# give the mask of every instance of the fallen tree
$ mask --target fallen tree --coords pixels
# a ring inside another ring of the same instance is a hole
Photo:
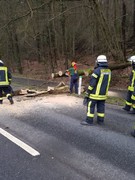
[[[83,76],[83,75],[87,76],[92,73],[94,68],[87,68],[89,69],[79,70],[77,71],[79,76]],[[68,77],[69,76],[66,70],[65,72],[59,71],[59,72],[53,73],[52,74],[51,78],[52,77],[53,78],[64,77]]]
[[[41,90],[29,89],[25,89],[17,90],[14,95],[17,95],[15,96],[20,95],[26,97],[34,97],[46,94],[54,94],[65,93],[69,92],[69,86],[65,85],[65,84],[64,82],[60,82],[57,86],[53,87],[48,86],[47,90],[43,90],[39,91]]]
[[[110,65],[109,67],[113,72],[113,70],[124,69],[128,67],[129,66],[131,66],[131,63],[127,62],[129,63],[124,63],[120,64]]]
[[[14,92],[14,96],[16,96],[20,95],[26,97],[33,97],[50,94],[51,94],[68,93],[69,91],[69,86],[65,85],[65,83],[64,82],[60,82],[57,86],[53,87],[48,86],[48,88],[44,90],[27,89],[24,89],[18,90]],[[110,65],[109,67],[112,71],[115,70],[127,68],[128,66],[132,66],[131,65],[130,63],[124,63],[122,64],[114,65]],[[87,68],[89,69],[79,70],[78,71],[79,76],[85,76],[85,77],[89,75],[93,72],[94,68]],[[69,75],[65,74],[68,72],[61,73],[63,72],[61,71],[57,73],[55,73],[53,74],[53,78],[62,77],[66,77]],[[83,91],[83,90],[84,89],[80,90]],[[82,87],[84,88],[83,85]]]
[[[112,71],[115,70],[127,68],[129,66],[131,66],[131,63],[127,62],[129,63],[125,63],[119,64],[109,65],[109,67]],[[86,69],[78,70],[78,75],[81,76],[89,76],[91,73],[92,75],[92,73],[94,69],[94,67],[93,67]],[[52,74],[52,78],[67,77],[69,76],[66,70],[65,72],[60,71],[59,72],[53,73]]]

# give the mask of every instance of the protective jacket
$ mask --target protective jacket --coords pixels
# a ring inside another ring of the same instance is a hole
[[[135,68],[133,68],[133,69],[130,76],[130,85],[128,86],[128,90],[133,92],[134,91],[135,83]]]
[[[133,69],[132,69],[130,77],[130,83],[129,83],[127,95],[125,107],[123,109],[127,111],[130,111],[131,107],[135,108],[135,66],[132,66]]]
[[[130,84],[131,84],[128,88],[128,90],[132,91],[132,97],[131,95],[132,102],[132,106],[134,110],[135,108],[135,68],[134,66],[130,77]]]
[[[12,78],[11,74],[8,70],[7,67],[3,66],[0,66],[0,87],[5,86],[9,86],[10,83]]]
[[[108,93],[108,89],[110,84],[111,76],[111,71],[108,67],[108,64],[106,63],[99,63],[97,68],[95,69],[94,70],[94,71],[91,76],[90,81],[88,88],[88,92],[87,90],[88,96],[89,98],[95,100],[106,100]]]

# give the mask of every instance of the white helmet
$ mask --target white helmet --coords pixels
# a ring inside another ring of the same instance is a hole
[[[128,60],[128,61],[132,61],[130,62],[135,63],[135,55],[133,56],[131,56]]]
[[[0,63],[3,64],[4,64],[2,60],[0,60]]]
[[[107,59],[105,55],[99,55],[96,60],[97,64],[98,62],[101,63],[99,62],[103,63],[101,62],[107,62]]]

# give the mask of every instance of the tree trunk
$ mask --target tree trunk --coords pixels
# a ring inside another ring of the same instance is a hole
[[[133,14],[133,36],[135,40],[135,0],[134,1],[134,6],[133,6],[134,8],[133,11],[134,9]]]
[[[122,33],[123,47],[122,46],[124,57],[125,62],[126,60],[126,5],[124,0],[122,2]]]
[[[64,62],[65,66],[66,70],[68,67],[68,65],[67,53],[66,42],[66,36],[65,38],[66,34],[66,19],[65,14],[62,14],[61,17],[61,21],[62,35],[62,42],[63,46],[62,44],[63,48],[63,56],[65,56],[65,64]],[[60,0],[61,6],[61,13],[63,13],[66,9],[66,7],[64,3],[64,0]]]

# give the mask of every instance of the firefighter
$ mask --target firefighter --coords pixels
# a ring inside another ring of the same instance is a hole
[[[123,110],[128,111],[132,110],[130,109],[132,108],[134,109],[130,112],[128,113],[133,114],[135,114],[135,56],[131,56],[129,59],[130,62],[131,60],[132,67],[132,71],[130,77],[130,83],[128,87],[127,97],[126,100],[125,105],[123,109]]]
[[[97,122],[99,125],[103,125],[104,124],[105,108],[105,100],[107,99],[108,89],[110,84],[111,76],[111,71],[108,67],[108,64],[107,59],[105,55],[99,55],[96,60],[96,66],[90,78],[90,82],[84,99],[84,103],[87,103],[87,113],[86,120],[82,121],[81,124],[84,125],[93,125],[93,121],[95,109],[95,106],[97,106]]]
[[[135,85],[134,87],[134,91],[131,97],[132,103],[132,111],[128,112],[131,114],[135,114]],[[134,124],[133,131],[131,133],[132,136],[135,137],[135,126]]]
[[[128,112],[131,114],[135,114],[135,87],[134,85],[134,90],[132,96],[131,95],[132,105],[132,111]],[[132,136],[135,137],[135,126],[134,124],[133,131],[131,133]],[[134,75],[134,77],[135,77],[135,76]]]
[[[134,85],[134,90],[132,96],[131,95],[132,105],[132,111],[128,112],[131,114],[135,114],[135,87]]]
[[[75,88],[75,94],[78,94],[78,78],[77,65],[74,61],[73,63],[72,61],[71,66],[67,71],[68,71],[68,75],[70,76],[70,94],[74,93],[73,92],[73,88]]]
[[[2,60],[0,60],[0,104],[3,104],[3,93],[5,94],[11,105],[12,104],[14,103],[11,92],[11,86],[10,86],[12,78],[11,74],[8,70],[8,68],[4,66],[4,64]]]

